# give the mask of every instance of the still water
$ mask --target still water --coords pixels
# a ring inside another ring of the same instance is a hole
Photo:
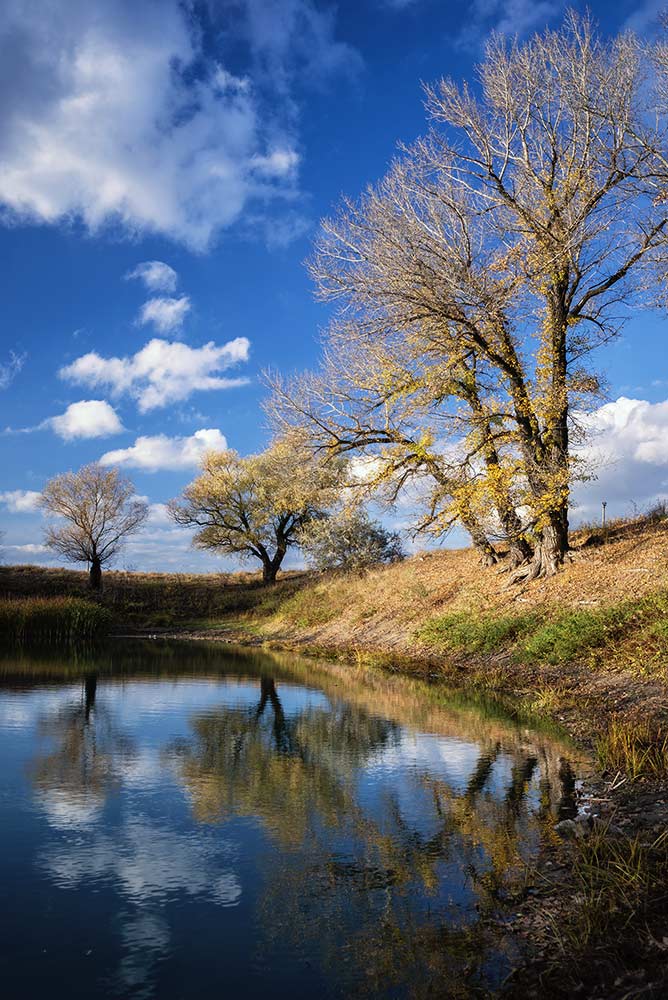
[[[249,653],[212,644],[135,641],[82,657],[4,656],[0,659],[0,973],[3,998],[131,998],[256,997],[463,997],[485,995],[499,986],[513,962],[513,944],[492,928],[512,879],[560,817],[571,815],[576,767],[571,748],[560,735],[512,721],[491,703],[473,703],[424,684],[349,667],[323,667],[286,654]]]

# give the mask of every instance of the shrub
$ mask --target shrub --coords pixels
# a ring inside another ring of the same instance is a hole
[[[403,559],[404,555],[399,534],[384,528],[380,522],[372,521],[364,511],[356,510],[314,520],[308,524],[302,532],[301,545],[308,563],[319,571],[338,569],[353,571],[375,565],[392,563]]]
[[[50,598],[0,599],[0,635],[3,641],[12,644],[46,643],[69,644],[90,641],[103,635],[108,631],[112,618],[109,612],[96,603],[72,597],[56,597]]]

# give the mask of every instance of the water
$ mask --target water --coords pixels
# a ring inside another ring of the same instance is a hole
[[[575,768],[571,749],[560,735],[512,722],[494,704],[474,704],[420,683],[347,667],[323,667],[284,654],[246,653],[219,645],[136,641],[85,657],[5,656],[0,661],[0,978],[4,997],[137,998],[247,997],[478,996],[494,990],[508,973],[514,956],[512,942],[494,930],[513,880],[558,818],[572,814]]]

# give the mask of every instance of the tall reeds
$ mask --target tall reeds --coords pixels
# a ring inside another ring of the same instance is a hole
[[[25,598],[0,600],[0,642],[11,645],[25,645],[42,643],[68,645],[91,641],[105,634],[110,626],[112,617],[108,611],[96,603],[73,597]]]

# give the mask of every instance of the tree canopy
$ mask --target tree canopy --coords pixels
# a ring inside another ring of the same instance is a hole
[[[43,489],[39,505],[49,514],[55,515],[59,520],[46,528],[45,543],[70,562],[88,562],[90,566],[90,581],[93,588],[98,590],[101,585],[101,571],[103,566],[114,558],[128,536],[139,529],[148,516],[148,505],[136,496],[132,482],[120,474],[117,469],[107,469],[94,462],[75,472],[68,472],[52,478]]]
[[[185,490],[181,498],[172,501],[168,507],[176,523],[197,528],[195,543],[198,547],[260,560],[262,564],[264,582],[274,581],[288,549],[298,544],[301,530],[311,521],[320,517],[337,501],[343,483],[344,469],[342,461],[319,459],[307,445],[302,434],[293,433],[280,438],[262,453],[245,457],[232,450],[207,453],[202,462],[201,473]]]
[[[345,508],[333,516],[314,520],[302,530],[300,542],[308,563],[321,572],[329,569],[358,570],[377,565],[399,561],[404,555],[399,533],[386,529],[379,521],[373,521],[363,509],[355,508],[351,510]]]
[[[594,351],[617,335],[630,306],[640,307],[660,300],[665,282],[668,164],[665,45],[645,46],[630,32],[608,40],[598,36],[589,18],[569,13],[562,27],[522,41],[493,37],[478,72],[478,87],[446,79],[427,90],[428,134],[400,154],[387,176],[356,201],[345,200],[337,214],[323,223],[310,266],[320,298],[339,304],[338,314],[325,336],[323,364],[317,373],[292,380],[274,379],[273,416],[279,426],[305,426],[318,445],[335,453],[360,452],[377,457],[377,485],[401,484],[412,476],[429,480],[426,526],[439,531],[461,521],[489,562],[495,561],[494,536],[508,539],[521,566],[515,578],[552,574],[568,549],[568,507],[572,480],[582,472],[571,451],[579,413],[601,397],[601,378],[592,365]]]

